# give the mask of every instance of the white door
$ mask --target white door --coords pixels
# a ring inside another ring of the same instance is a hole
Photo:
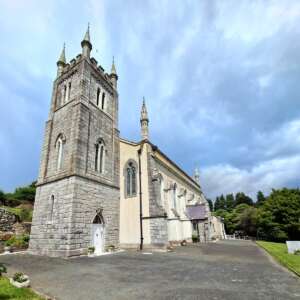
[[[93,224],[93,244],[95,248],[95,254],[98,255],[102,253],[103,253],[104,243],[104,228],[103,224]]]

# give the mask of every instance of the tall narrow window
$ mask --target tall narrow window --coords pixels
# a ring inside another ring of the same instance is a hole
[[[68,86],[68,90],[67,101],[71,100],[70,99],[71,91],[71,82],[69,82]]]
[[[64,97],[63,104],[66,103],[67,99],[67,93],[68,95],[67,89],[67,85],[65,85],[64,88]]]
[[[99,172],[100,173],[104,173],[105,165],[105,150],[104,143],[101,141],[99,141],[95,146],[95,171]]]
[[[54,195],[51,195],[50,200],[50,219],[52,222],[53,218],[54,204],[54,199],[55,201]]]
[[[135,167],[132,167],[131,171],[132,181],[132,189],[131,187],[132,194],[136,194],[136,171]]]
[[[99,159],[100,164],[99,169],[100,173],[103,173],[104,165],[104,147],[105,146],[101,145],[100,150],[100,161]]]
[[[63,105],[65,101],[66,94],[67,90],[67,86],[65,85],[64,85],[61,96],[61,105]]]
[[[101,109],[104,110],[105,108],[105,93],[103,92],[102,96]]]
[[[136,175],[136,168],[133,162],[129,162],[126,167],[126,195],[128,196],[132,196],[136,195],[137,190]]]
[[[99,106],[100,98],[100,88],[97,89],[97,93],[96,102],[97,106]]]
[[[61,170],[62,166],[63,154],[63,141],[61,137],[59,137],[57,141],[56,147],[57,149],[57,170]]]
[[[164,180],[162,176],[160,179],[160,190],[161,204],[164,205]]]
[[[127,174],[126,181],[127,185],[126,183],[127,192],[127,196],[128,194],[130,197],[131,193],[131,169],[129,166],[127,169]]]
[[[173,207],[176,211],[177,205],[177,186],[175,182],[173,192]]]

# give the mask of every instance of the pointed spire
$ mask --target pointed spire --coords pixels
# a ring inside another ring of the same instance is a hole
[[[65,49],[65,43],[64,43],[62,51],[60,56],[57,62],[57,77],[59,77],[63,72],[63,70],[66,64]]]
[[[83,40],[84,41],[90,42],[90,33],[89,29],[90,29],[89,23],[88,22],[88,27],[84,37]]]
[[[111,74],[113,75],[117,75],[117,74],[114,61],[114,55],[113,57],[111,69]]]
[[[142,139],[144,140],[148,140],[149,138],[149,130],[148,126],[149,122],[147,110],[144,97],[143,98],[143,102],[141,112],[140,122],[141,124],[141,131]]]
[[[194,173],[194,178],[197,183],[200,184],[200,175],[198,167],[196,167]]]
[[[143,121],[144,120],[149,121],[148,116],[147,110],[145,102],[145,98],[143,96],[143,101],[141,113],[141,119],[139,120]]]
[[[57,64],[64,64],[66,63],[65,50],[65,42],[63,45],[63,48],[60,56],[58,62],[57,60]]]
[[[118,77],[115,66],[114,59],[114,55],[113,57],[111,69],[111,72],[110,77],[113,85],[115,89],[117,89],[117,85]]]
[[[90,27],[88,22],[88,27],[84,37],[81,43],[83,56],[88,57],[89,59],[90,55],[90,51],[92,50],[92,45],[90,39]]]

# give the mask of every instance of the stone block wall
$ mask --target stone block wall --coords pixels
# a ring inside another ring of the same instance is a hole
[[[119,242],[119,188],[107,186],[76,176],[72,177],[38,187],[36,195],[29,251],[35,254],[54,256],[72,256],[86,253],[87,249],[92,244],[92,222],[97,213],[97,210],[102,209],[105,223],[105,246],[113,245],[118,248]],[[51,199],[51,195],[54,195],[54,199],[53,212],[51,213],[52,206]]]
[[[150,219],[150,227],[151,241],[151,245],[158,247],[166,247],[168,243],[168,234],[167,219],[165,218],[152,218],[154,219]]]

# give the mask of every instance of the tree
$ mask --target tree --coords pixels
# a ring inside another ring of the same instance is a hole
[[[222,194],[219,199],[220,203],[220,209],[222,209],[226,210],[226,202],[224,197],[223,194]]]
[[[219,197],[216,197],[214,204],[214,211],[218,211],[216,210],[220,209],[220,201]]]
[[[250,236],[255,237],[257,233],[257,227],[258,213],[257,208],[250,206],[248,208],[244,209],[242,213],[239,216],[239,220],[237,226],[240,230],[242,230],[245,234]]]
[[[6,195],[5,194],[1,189],[0,192],[0,203],[1,205],[5,205],[6,204],[6,200],[5,202],[6,199]]]
[[[230,194],[226,195],[226,201],[225,199],[226,209],[227,211],[231,211],[234,207],[235,206],[235,202],[234,195],[233,194]]]
[[[34,202],[35,196],[36,188],[34,183],[33,183],[28,186],[16,188],[14,193],[12,196],[14,199],[19,200],[26,200],[32,202]]]
[[[268,200],[264,202],[260,209],[261,209],[259,221],[259,232],[263,233],[267,239],[277,241],[285,241],[286,239],[295,240],[300,240],[300,189],[290,189],[284,188],[279,190],[272,190],[272,192],[268,198]]]
[[[262,205],[266,200],[266,199],[262,191],[258,191],[257,193],[257,197],[256,206],[258,207]]]
[[[240,193],[237,193],[235,199],[235,204],[237,205],[242,204],[244,204],[242,203],[247,204],[252,206],[253,205],[253,201],[250,197],[246,195],[242,192],[238,192]]]
[[[213,203],[211,199],[207,199],[207,201],[209,205],[210,210],[212,213],[213,209]]]

